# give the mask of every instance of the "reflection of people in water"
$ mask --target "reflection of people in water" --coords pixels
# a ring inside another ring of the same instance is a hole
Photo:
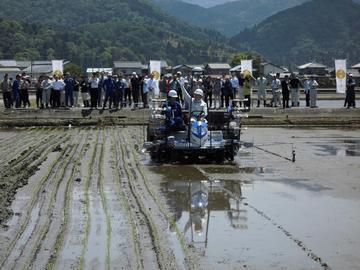
[[[199,235],[201,235],[203,231],[203,226],[206,222],[207,214],[208,200],[209,190],[206,182],[202,181],[203,182],[195,182],[190,184],[189,189],[191,200],[189,219],[185,226],[184,231],[184,235],[193,225],[195,232]]]

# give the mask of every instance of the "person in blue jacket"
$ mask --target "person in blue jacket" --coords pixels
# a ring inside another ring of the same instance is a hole
[[[66,107],[73,107],[74,103],[73,90],[74,92],[75,85],[75,81],[72,77],[71,79],[70,73],[66,73],[65,80],[64,79],[65,87],[65,103]],[[69,103],[70,101],[70,105]]]
[[[114,102],[114,92],[116,87],[116,83],[113,77],[109,74],[107,78],[107,79],[104,80],[104,84],[105,96],[103,107],[104,110],[108,101],[109,101],[109,109],[111,109],[111,107]]]
[[[178,131],[182,129],[184,125],[183,119],[182,108],[179,102],[177,101],[178,95],[176,90],[170,90],[168,96],[168,100],[163,104],[163,108],[167,110],[165,111],[166,119],[166,127],[168,131]]]
[[[20,75],[16,75],[16,79],[13,84],[12,87],[12,101],[14,102],[13,106],[17,108],[21,107],[20,106],[20,91],[21,77]]]

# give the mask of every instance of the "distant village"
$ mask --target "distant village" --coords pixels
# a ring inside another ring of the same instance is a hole
[[[327,66],[323,64],[315,62],[306,63],[302,65],[298,66],[296,70],[290,70],[284,66],[279,66],[269,62],[261,62],[259,70],[254,68],[253,73],[255,77],[262,73],[266,76],[274,76],[280,73],[280,79],[294,72],[298,77],[311,76],[315,77],[319,83],[320,87],[336,87],[335,76],[335,68]],[[185,76],[189,76],[193,74],[194,70],[204,76],[216,77],[225,75],[241,73],[241,65],[232,67],[227,63],[216,63],[200,64],[196,65],[192,64],[184,64],[173,66],[168,65],[167,61],[161,61],[161,71],[165,76],[176,73],[180,71]],[[52,61],[27,61],[5,60],[0,60],[0,76],[3,77],[5,73],[10,77],[15,78],[17,74],[25,73],[32,78],[37,78],[42,75],[52,75]],[[129,77],[134,71],[138,74],[149,74],[149,65],[136,61],[114,61],[112,67],[90,67],[86,69],[86,75],[90,76],[94,73],[99,72],[118,74],[122,74]],[[359,84],[360,80],[360,62],[347,69],[348,74],[352,73],[354,78]],[[64,66],[70,63],[70,61],[64,61]]]

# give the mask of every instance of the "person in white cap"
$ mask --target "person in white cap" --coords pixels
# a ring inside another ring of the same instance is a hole
[[[204,95],[203,90],[199,89],[195,90],[194,94],[194,98],[193,99],[187,91],[186,91],[184,87],[182,87],[182,92],[184,99],[185,104],[189,105],[190,111],[190,115],[200,117],[198,116],[206,117],[208,113],[207,104],[203,101],[203,97]]]
[[[168,96],[168,100],[163,104],[163,108],[167,110],[165,110],[166,120],[166,126],[169,131],[177,131],[182,129],[184,125],[183,120],[182,109],[181,104],[177,101],[178,97],[177,91],[175,90],[170,90]]]

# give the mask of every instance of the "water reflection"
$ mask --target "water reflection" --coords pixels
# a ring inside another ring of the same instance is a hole
[[[355,157],[359,157],[360,155],[360,140],[342,140],[340,141],[332,141],[326,144],[316,144],[316,145],[320,150],[321,151],[325,153],[326,154],[319,154],[317,155],[325,156],[329,155],[341,157],[350,156]]]
[[[243,209],[242,204],[242,199],[241,182],[231,181],[171,181],[162,184],[162,188],[167,198],[169,206],[179,227],[183,232],[189,244],[203,250],[204,254],[208,244],[209,234],[209,226],[211,226],[211,219],[215,213],[218,214],[222,212],[226,215],[227,225],[236,230],[243,230],[247,229],[247,210]],[[173,231],[174,227],[169,229]]]

